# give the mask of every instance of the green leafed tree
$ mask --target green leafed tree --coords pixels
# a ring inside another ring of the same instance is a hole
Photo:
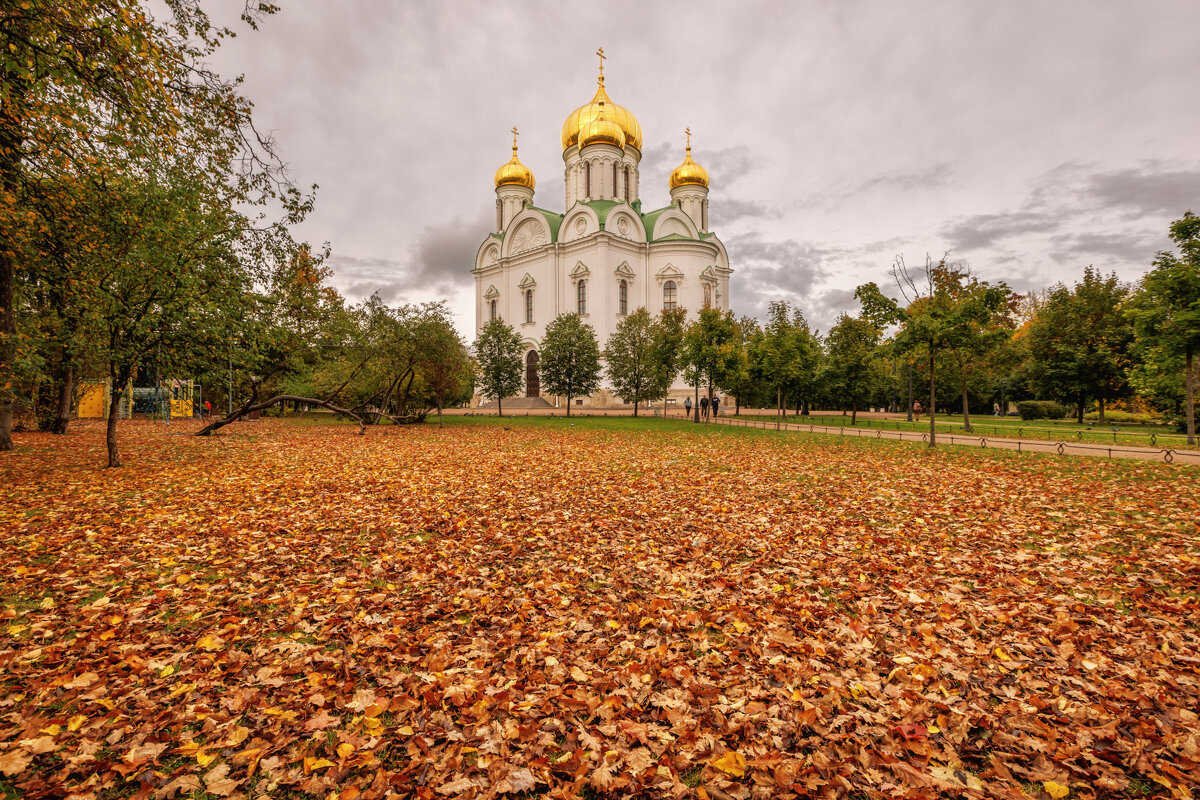
[[[666,394],[660,378],[658,348],[662,339],[661,326],[643,306],[620,320],[606,343],[604,353],[606,374],[616,396],[634,405],[634,416],[638,416],[640,404],[653,402]]]
[[[667,412],[665,399],[681,368],[682,364],[686,323],[686,310],[681,307],[662,311],[657,319],[658,339],[655,350],[656,374],[660,396],[664,398],[664,418]]]
[[[1161,252],[1156,259],[1153,268],[1143,279],[1141,285],[1126,309],[1137,336],[1137,349],[1145,366],[1140,371],[1146,383],[1150,383],[1151,376],[1168,371],[1162,367],[1173,361],[1182,363],[1182,382],[1184,401],[1185,428],[1189,444],[1195,444],[1195,397],[1197,378],[1194,364],[1195,356],[1200,350],[1200,218],[1190,211],[1171,225],[1171,237],[1178,247],[1179,253]]]
[[[851,317],[842,313],[826,337],[827,371],[833,390],[842,397],[850,400],[852,409],[851,425],[855,425],[860,401],[878,384],[880,375],[875,368],[882,332],[869,320],[862,317]]]
[[[539,369],[542,385],[549,394],[565,396],[567,401],[567,416],[571,414],[571,405],[574,398],[590,395],[599,388],[601,375],[600,350],[593,328],[582,321],[581,317],[575,313],[560,314],[546,328],[539,360]]]
[[[684,349],[684,361],[689,382],[698,388],[706,386],[706,397],[711,401],[714,389],[729,392],[736,383],[740,370],[744,369],[745,353],[740,344],[737,321],[731,312],[707,308],[701,310],[699,317],[688,326],[685,336]]]
[[[504,319],[496,318],[485,324],[475,342],[476,381],[481,395],[486,398],[497,400],[499,413],[502,417],[502,399],[516,394],[522,386],[522,360],[523,346],[519,334]]]
[[[1128,374],[1131,364],[1132,325],[1122,309],[1130,290],[1112,274],[1106,277],[1088,266],[1081,281],[1069,288],[1062,283],[1052,288],[1030,324],[1027,333],[1033,383],[1044,395],[1077,402],[1077,421],[1081,423],[1089,401],[1094,399],[1098,402],[1099,424],[1105,424],[1106,401],[1128,394]]]
[[[770,302],[767,323],[762,330],[762,335],[752,339],[748,352],[752,373],[759,383],[771,388],[776,402],[778,417],[783,418],[787,393],[794,393],[797,398],[811,389],[820,357],[818,344],[801,312],[784,301]]]

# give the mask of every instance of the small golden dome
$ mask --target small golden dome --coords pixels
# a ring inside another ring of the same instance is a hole
[[[605,111],[605,105],[603,101],[599,105],[599,111],[598,116],[587,123],[580,129],[578,136],[578,142],[580,149],[592,144],[610,144],[623,149],[628,139],[618,125],[607,118]]]
[[[576,109],[566,118],[562,130],[562,143],[564,151],[580,142],[580,134],[585,126],[600,116],[601,109],[609,121],[616,124],[624,135],[625,145],[641,150],[643,139],[640,124],[632,113],[612,101],[606,93],[601,60],[601,66],[596,94],[590,102]]]
[[[511,160],[499,168],[495,175],[495,184],[496,188],[506,185],[517,185],[524,186],[532,190],[535,186],[535,179],[531,170],[520,162],[518,156],[518,149],[516,141],[517,131],[515,127],[513,131],[514,137],[512,149],[513,153]]]
[[[706,169],[695,162],[691,157],[690,136],[690,128],[687,132],[688,142],[684,161],[671,172],[669,184],[672,190],[684,185],[695,185],[709,187],[709,176]]]

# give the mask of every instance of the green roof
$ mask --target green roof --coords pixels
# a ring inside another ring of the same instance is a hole
[[[585,201],[583,204],[593,209],[597,214],[599,221],[599,226],[600,230],[604,230],[607,217],[612,208],[622,204],[620,201],[607,201],[600,200],[596,201]]]
[[[559,214],[531,205],[526,207],[542,214],[546,220],[550,228],[551,236],[551,242],[557,242],[559,228],[564,218],[564,214]]]
[[[641,217],[647,233],[647,240],[653,240],[653,229],[658,217],[664,212],[675,206],[669,206],[663,208],[648,212],[641,215]]]

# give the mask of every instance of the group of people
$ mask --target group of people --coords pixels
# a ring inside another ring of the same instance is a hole
[[[712,397],[710,406],[710,399],[706,396],[702,396],[699,401],[699,416],[704,419],[709,419],[710,408],[713,417],[717,416],[719,412],[720,400],[716,395]],[[686,397],[684,401],[685,412],[685,416],[690,417],[692,412],[693,406],[691,397]]]

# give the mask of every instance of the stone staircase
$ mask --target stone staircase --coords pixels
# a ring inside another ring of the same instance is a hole
[[[553,408],[553,405],[541,397],[515,397],[503,399],[503,410],[522,410],[545,409]],[[478,407],[484,409],[496,409],[498,405],[497,401],[493,400]]]

